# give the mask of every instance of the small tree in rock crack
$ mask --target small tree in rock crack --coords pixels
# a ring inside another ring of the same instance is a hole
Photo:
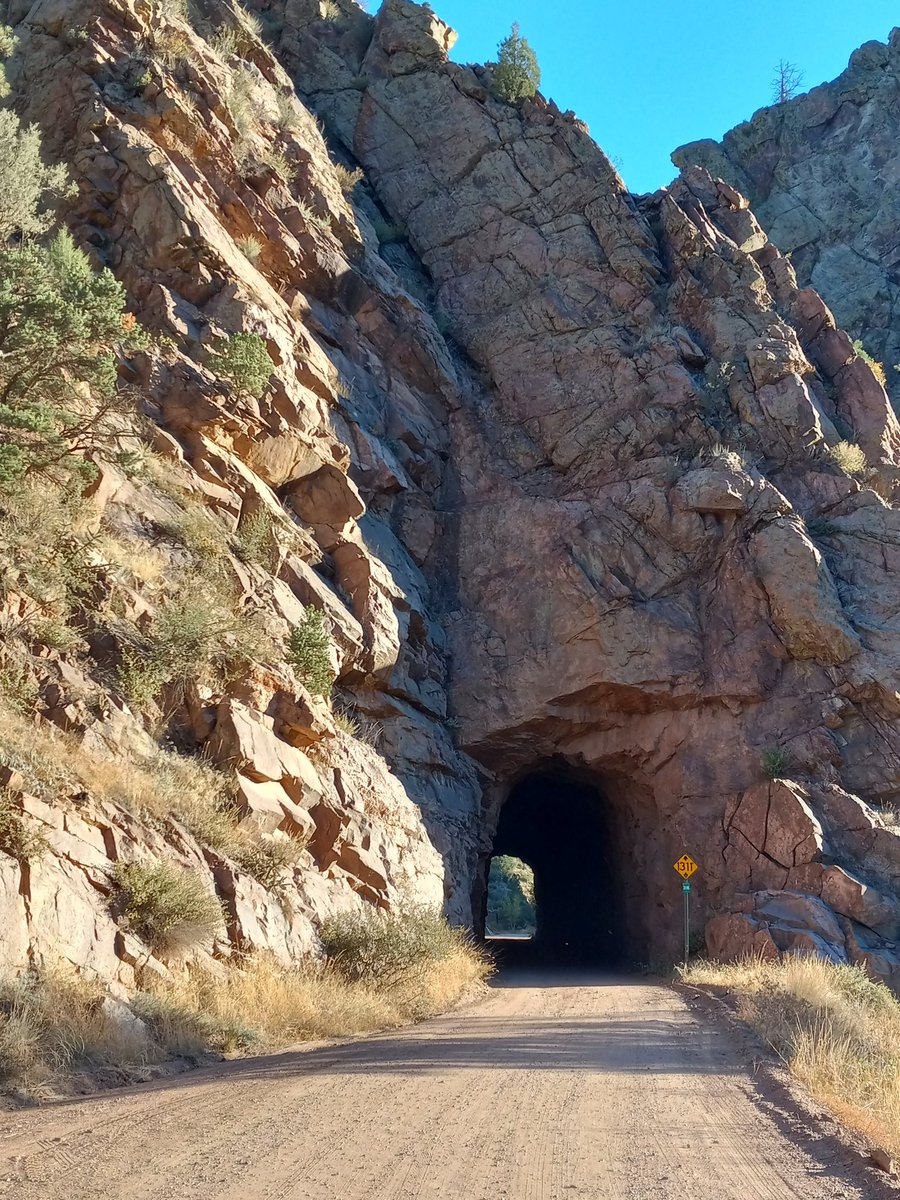
[[[515,22],[509,36],[498,45],[498,60],[492,71],[492,85],[494,93],[500,98],[510,103],[514,103],[523,98],[530,97],[536,93],[541,81],[541,73],[536,54],[526,39],[520,35],[519,25]]]
[[[330,637],[324,622],[324,613],[319,609],[311,606],[306,609],[303,619],[292,631],[288,639],[286,650],[286,658],[293,667],[300,681],[312,694],[325,696],[329,693],[336,677],[330,654]]]
[[[780,60],[773,77],[772,90],[772,96],[774,104],[782,104],[791,99],[799,93],[803,79],[803,73],[793,64],[784,60]]]

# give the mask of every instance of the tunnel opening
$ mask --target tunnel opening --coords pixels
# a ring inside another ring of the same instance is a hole
[[[497,855],[491,858],[488,873],[485,930],[486,937],[525,940],[533,939],[536,929],[536,916],[534,892],[534,874],[532,868],[519,858],[508,855]]]
[[[534,933],[525,943],[496,945],[501,963],[566,964],[620,968],[628,961],[610,805],[599,788],[562,763],[531,773],[514,784],[501,809],[492,849],[492,862],[505,855],[529,864],[533,872],[534,904]]]

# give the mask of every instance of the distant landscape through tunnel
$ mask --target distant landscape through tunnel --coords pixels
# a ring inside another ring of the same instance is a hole
[[[527,864],[534,873],[535,934],[529,941],[495,943],[501,962],[568,963],[613,966],[621,965],[626,957],[616,885],[616,865],[613,861],[608,804],[601,792],[561,765],[531,773],[515,785],[501,810],[492,851],[493,858],[509,855]]]

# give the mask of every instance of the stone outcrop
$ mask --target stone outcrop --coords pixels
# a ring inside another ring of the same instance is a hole
[[[679,167],[702,165],[746,195],[772,242],[788,255],[800,281],[821,293],[839,320],[875,359],[884,363],[890,388],[896,401],[900,378],[892,368],[900,362],[900,327],[895,317],[900,288],[896,243],[898,158],[897,141],[900,130],[896,101],[900,67],[900,30],[893,31],[887,44],[871,41],[856,51],[843,75],[783,104],[765,108],[725,135],[720,144],[708,139],[681,147],[672,157]]]
[[[378,728],[377,749],[341,729],[284,664],[258,664],[224,691],[188,694],[182,719],[196,749],[236,772],[241,823],[306,844],[293,876],[293,916],[247,874],[180,831],[160,836],[88,801],[89,844],[104,861],[156,853],[204,869],[225,903],[226,923],[210,954],[260,946],[288,958],[313,946],[315,921],[341,906],[443,900],[453,919],[478,923],[497,816],[514,785],[533,771],[565,767],[591,783],[608,814],[610,881],[630,958],[670,958],[678,947],[680,891],[671,864],[686,848],[700,861],[696,911],[720,953],[813,948],[894,978],[900,839],[879,811],[900,794],[900,631],[893,599],[900,517],[893,503],[900,430],[883,388],[733,186],[696,166],[654,197],[633,198],[580,123],[538,96],[513,107],[490,96],[484,71],[448,61],[452,33],[428,7],[388,0],[375,18],[345,0],[327,21],[309,0],[259,0],[275,52],[251,35],[242,60],[142,0],[40,1],[17,11],[21,47],[11,69],[26,118],[41,123],[51,155],[71,162],[79,193],[65,215],[77,239],[122,278],[146,327],[168,340],[137,363],[146,412],[158,430],[157,445],[227,531],[259,510],[290,518],[301,539],[272,572],[229,556],[230,570],[282,637],[312,603],[327,616],[340,691],[363,721]],[[19,964],[51,947],[127,986],[134,950],[105,914],[103,864],[71,859],[58,846],[30,880],[7,863],[0,898],[11,914],[7,958]],[[258,401],[222,386],[205,367],[207,346],[240,330],[262,334],[277,368]],[[137,526],[160,501],[128,481],[97,493],[104,519]],[[60,889],[71,860],[86,908],[75,939],[33,897]],[[161,32],[183,47],[173,66],[153,56],[135,87],[133,52]],[[250,136],[236,129],[227,98],[239,70],[260,119]],[[871,463],[863,479],[849,476],[829,451],[850,427]],[[333,151],[364,170],[366,185],[347,198],[313,113],[320,113]],[[104,725],[74,709],[65,721],[83,746],[99,745]],[[73,797],[32,816],[52,830],[78,807]],[[61,675],[46,721],[70,712],[73,689]],[[203,0],[206,20],[240,19],[226,2]],[[271,168],[273,147],[291,161],[290,180]],[[261,246],[254,262],[239,247],[250,236]],[[137,739],[141,724],[127,712],[119,720]]]

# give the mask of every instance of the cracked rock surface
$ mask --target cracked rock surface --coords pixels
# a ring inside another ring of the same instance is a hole
[[[106,916],[93,860],[121,854],[119,824],[143,849],[206,869],[229,914],[217,946],[269,948],[285,959],[313,945],[315,921],[339,907],[395,905],[410,894],[477,926],[497,814],[516,781],[548,763],[596,787],[609,811],[613,887],[633,959],[655,962],[677,951],[675,859],[687,848],[701,864],[697,910],[718,953],[779,953],[802,944],[900,983],[900,839],[882,813],[900,795],[900,622],[895,601],[900,515],[894,504],[900,429],[883,387],[735,187],[696,165],[654,197],[632,197],[581,123],[538,96],[513,107],[490,96],[484,71],[449,62],[453,34],[427,6],[387,0],[376,19],[344,0],[339,20],[321,21],[309,0],[257,3],[275,33],[250,56],[259,123],[254,167],[238,170],[226,94],[240,61],[214,51],[178,18],[166,18],[192,48],[189,69],[150,65],[151,82],[136,96],[121,86],[128,54],[155,34],[156,9],[140,0],[18,4],[23,115],[43,126],[49,152],[70,162],[79,192],[66,215],[76,237],[125,281],[141,321],[172,344],[147,358],[141,383],[164,449],[227,530],[249,511],[289,512],[306,541],[271,572],[234,563],[235,573],[282,631],[311,603],[326,612],[340,685],[379,734],[376,747],[348,733],[288,675],[261,667],[224,694],[193,696],[186,715],[197,749],[238,770],[245,818],[270,831],[303,831],[309,845],[293,876],[299,904],[289,918],[258,883],[184,836],[164,846],[120,813],[90,808],[74,833],[36,806],[33,817],[54,829],[46,879],[0,857],[0,905],[12,932],[3,953],[16,964],[53,948],[127,985],[134,953]],[[211,338],[244,329],[262,334],[277,365],[271,388],[260,401],[223,393],[201,364]],[[102,503],[123,521],[147,510],[152,498],[111,476]],[[863,477],[849,476],[828,451],[850,431],[869,459]],[[345,197],[332,158],[337,152],[364,170],[365,187]],[[295,167],[288,181],[264,165],[276,142]],[[84,898],[74,930],[59,916],[67,892]],[[75,16],[89,35],[73,49],[59,32]],[[78,717],[73,736],[99,737],[90,719]],[[251,262],[237,244],[249,235],[263,248]]]

